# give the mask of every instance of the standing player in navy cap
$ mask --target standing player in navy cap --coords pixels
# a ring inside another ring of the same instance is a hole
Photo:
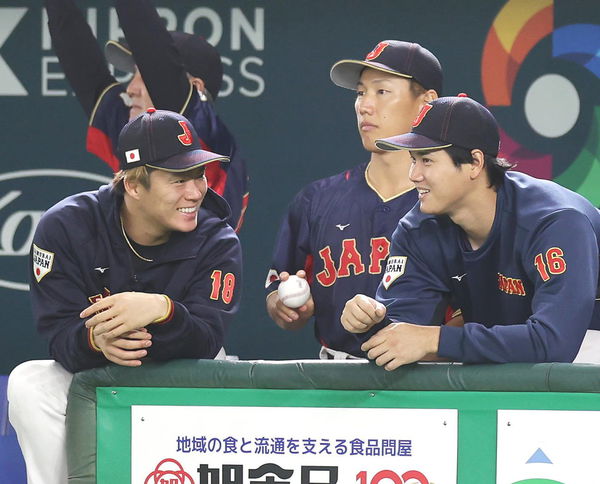
[[[206,167],[209,186],[226,199],[231,206],[232,214],[228,222],[237,230],[241,227],[248,200],[248,179],[244,160],[231,133],[216,114],[213,103],[217,97],[221,86],[223,71],[220,55],[215,48],[199,36],[180,32],[168,32],[150,0],[116,0],[115,4],[121,27],[125,34],[126,42],[109,41],[105,50],[108,60],[120,70],[135,74],[127,86],[122,85],[111,75],[103,55],[90,28],[73,0],[44,0],[48,16],[48,24],[54,48],[63,69],[79,101],[90,120],[87,137],[87,149],[107,163],[114,171],[118,170],[119,162],[115,150],[119,133],[123,126],[151,106],[180,113],[190,120],[201,139],[203,148],[227,155],[231,163],[214,163]]]
[[[66,483],[65,434],[66,399],[72,373],[113,363],[134,368],[148,359],[167,360],[178,358],[214,358],[221,350],[227,325],[238,308],[241,271],[241,248],[236,234],[226,222],[231,211],[223,199],[206,186],[205,165],[215,161],[227,161],[226,157],[200,149],[200,140],[188,120],[176,113],[151,109],[126,125],[119,138],[118,153],[121,170],[115,175],[112,185],[66,198],[46,212],[39,223],[33,240],[31,291],[33,311],[38,330],[49,342],[51,360],[26,362],[13,369],[8,382],[9,418],[16,430],[26,463],[29,484]]]
[[[331,80],[339,86],[356,91],[355,109],[358,129],[364,147],[370,154],[370,159],[340,174],[311,183],[294,198],[281,225],[275,245],[272,265],[267,278],[267,309],[271,318],[283,329],[299,329],[314,315],[316,337],[323,347],[321,358],[364,357],[360,347],[366,336],[347,333],[339,322],[344,303],[357,292],[374,295],[384,270],[392,233],[398,221],[417,201],[417,193],[408,177],[410,158],[407,153],[382,151],[375,146],[376,139],[407,131],[423,105],[438,96],[442,88],[442,70],[439,62],[433,54],[418,44],[394,40],[381,41],[363,60],[341,60],[331,68]],[[296,309],[287,308],[278,297],[277,288],[291,273],[309,279],[312,296],[306,304]]]
[[[499,134],[495,119],[487,109],[468,97],[447,97],[433,101],[423,108],[410,133],[376,141],[378,147],[388,150],[409,150],[413,159],[410,176],[419,193],[419,204],[401,220],[394,234],[386,270],[375,299],[359,294],[348,302],[342,315],[342,325],[352,333],[372,332],[388,324],[362,345],[375,362],[389,370],[411,362],[438,358],[472,363],[495,362],[572,362],[577,355],[587,329],[592,340],[600,327],[600,308],[597,300],[599,267],[600,214],[586,199],[550,181],[540,180],[521,173],[509,172],[510,164],[498,158]],[[447,304],[462,309],[463,326],[439,326]],[[595,354],[580,354],[576,361],[600,361],[597,345]]]

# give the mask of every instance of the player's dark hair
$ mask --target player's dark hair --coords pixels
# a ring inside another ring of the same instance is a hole
[[[515,165],[502,158],[495,157],[484,153],[484,162],[489,181],[489,186],[498,189],[503,183],[506,171],[514,167]],[[456,166],[458,167],[462,164],[469,164],[473,163],[473,159],[470,151],[472,150],[456,146],[451,146],[445,149],[445,150],[451,158]]]
[[[410,79],[409,89],[411,93],[415,99],[428,91],[417,81],[413,79]]]

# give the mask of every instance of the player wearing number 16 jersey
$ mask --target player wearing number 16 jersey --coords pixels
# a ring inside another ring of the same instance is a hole
[[[343,60],[335,64],[331,71],[331,80],[338,85],[356,91],[355,109],[358,129],[364,147],[370,154],[369,160],[343,173],[314,182],[302,190],[292,202],[282,224],[276,241],[271,269],[267,278],[267,309],[272,319],[283,329],[299,329],[314,315],[315,335],[323,347],[320,357],[364,356],[359,347],[365,335],[354,335],[345,331],[340,324],[341,311],[346,300],[358,291],[374,295],[385,266],[391,235],[398,221],[417,201],[417,194],[408,177],[410,159],[407,153],[384,152],[375,147],[374,142],[379,137],[392,135],[407,130],[425,103],[437,97],[442,87],[442,71],[438,60],[432,53],[415,43],[391,40],[381,42],[362,60]],[[309,280],[312,297],[302,308],[292,309],[283,306],[276,292],[279,281],[298,272]]]
[[[393,321],[370,338],[363,346],[369,357],[390,370],[413,361],[441,358],[472,363],[493,362],[570,362],[574,360],[589,329],[586,339],[594,338],[600,328],[598,294],[600,215],[594,206],[581,196],[554,183],[507,170],[510,165],[498,157],[499,135],[495,119],[487,109],[467,97],[448,97],[433,101],[423,108],[410,133],[376,141],[382,149],[409,149],[413,158],[410,175],[419,193],[419,203],[400,222],[394,234],[386,271],[377,292],[377,302],[358,295],[346,304],[341,321],[348,330],[358,332],[377,327],[377,321]],[[448,303],[462,310],[464,326],[428,326],[437,321]],[[600,346],[592,354],[580,353],[577,361],[600,361]]]

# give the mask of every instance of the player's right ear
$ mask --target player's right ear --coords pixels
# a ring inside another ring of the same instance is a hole
[[[482,151],[478,149],[472,149],[471,152],[472,161],[470,164],[471,178],[474,179],[478,178],[481,173],[485,173],[485,157]]]
[[[428,103],[438,98],[439,97],[436,91],[432,89],[430,89],[424,93],[424,103]]]
[[[129,179],[127,176],[123,179],[123,186],[126,194],[137,200],[140,196],[141,184],[137,181]]]

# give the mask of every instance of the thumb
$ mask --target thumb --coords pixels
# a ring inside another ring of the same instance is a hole
[[[375,301],[375,313],[379,318],[383,318],[385,316],[386,312],[386,306],[379,302],[380,301]]]

